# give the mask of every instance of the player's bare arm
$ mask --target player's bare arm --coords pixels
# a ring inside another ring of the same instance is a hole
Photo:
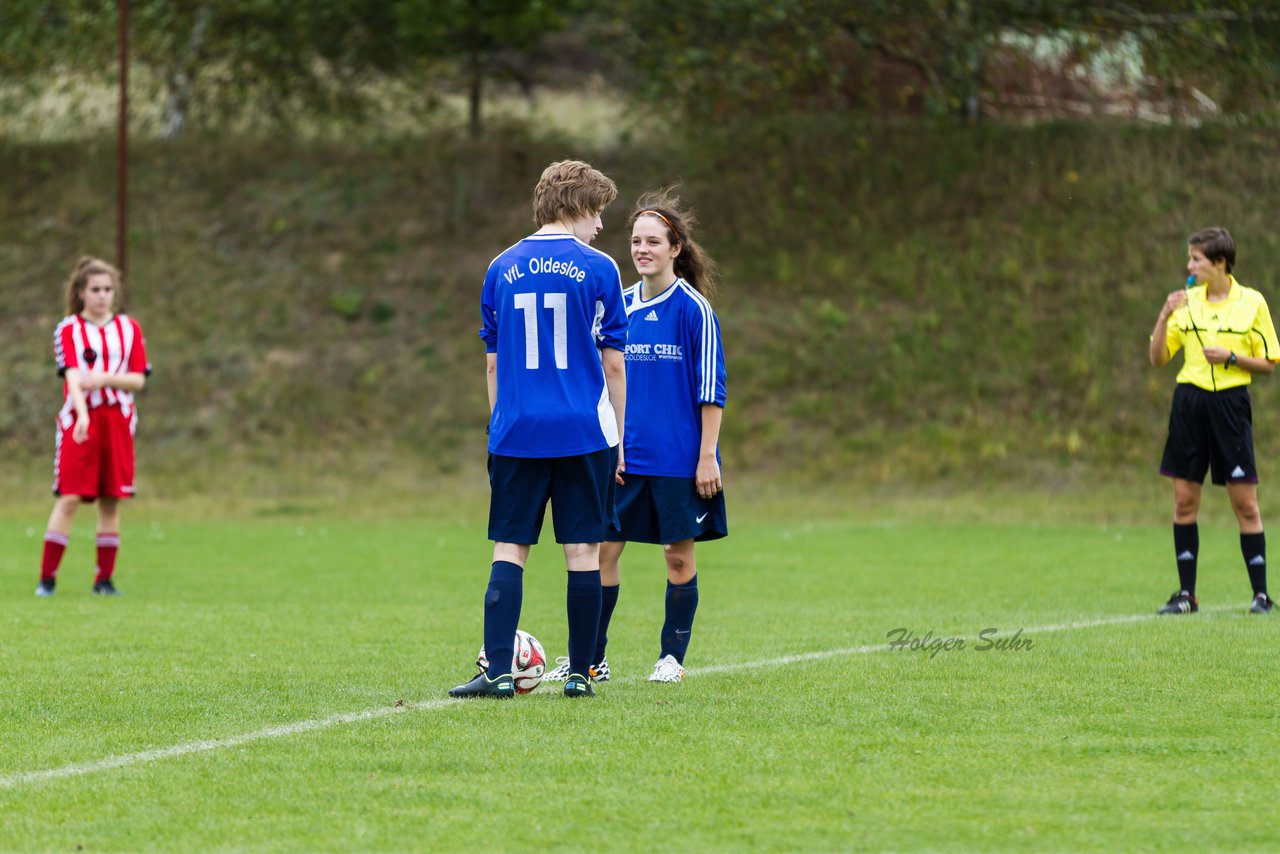
[[[703,404],[701,408],[702,434],[699,456],[695,477],[696,487],[700,496],[705,499],[712,498],[722,490],[721,469],[715,456],[723,413],[723,408],[714,404]]]
[[[624,429],[626,398],[626,376],[625,357],[622,351],[611,348],[605,348],[600,351],[611,405],[615,415],[619,438],[615,478],[619,484],[623,483],[622,474],[625,470],[624,449],[625,440]]]
[[[145,387],[146,375],[139,372],[130,372],[119,374],[102,371],[91,370],[84,373],[80,376],[81,387],[85,392],[103,388],[110,388],[132,392],[140,391]]]
[[[497,394],[497,357],[496,353],[486,354],[486,377],[489,407],[491,416],[496,404]]]
[[[88,408],[82,384],[82,372],[76,368],[68,368],[64,374],[69,395],[72,401],[76,416],[76,420],[72,435],[73,441],[82,445],[88,438],[89,420]]]

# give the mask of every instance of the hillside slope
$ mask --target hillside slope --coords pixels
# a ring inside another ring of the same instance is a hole
[[[631,270],[621,225],[636,194],[659,184],[680,183],[699,211],[705,245],[724,267],[720,312],[730,373],[723,456],[737,471],[786,474],[805,480],[1052,479],[1090,473],[1148,476],[1158,454],[1175,369],[1153,370],[1145,362],[1146,338],[1164,294],[1181,282],[1185,234],[1208,223],[1229,226],[1241,246],[1237,275],[1280,307],[1280,243],[1267,212],[1280,184],[1275,152],[1261,133],[1114,126],[952,129],[925,126],[867,127],[850,119],[775,122],[702,135],[694,144],[673,141],[598,152],[509,130],[481,145],[443,136],[370,148],[304,147],[281,142],[200,139],[143,145],[134,152],[129,309],[144,324],[156,372],[142,400],[142,431],[152,472],[179,479],[207,472],[407,460],[424,472],[449,471],[482,453],[486,409],[476,300],[488,259],[529,230],[529,190],[547,161],[582,155],[614,176],[622,191],[599,245]],[[0,267],[5,297],[0,342],[7,380],[0,392],[0,444],[12,458],[43,466],[59,395],[48,346],[68,269],[80,253],[113,254],[113,148],[104,140],[53,146],[0,146]],[[1254,399],[1261,459],[1280,451],[1275,391],[1263,380]]]

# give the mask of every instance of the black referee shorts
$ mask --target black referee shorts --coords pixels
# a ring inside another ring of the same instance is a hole
[[[1207,391],[1189,383],[1179,383],[1174,393],[1169,422],[1169,432],[1160,467],[1161,474],[1203,484],[1206,472],[1211,470],[1213,484],[1242,483],[1258,483],[1258,478],[1253,447],[1251,403],[1247,385],[1215,392]]]

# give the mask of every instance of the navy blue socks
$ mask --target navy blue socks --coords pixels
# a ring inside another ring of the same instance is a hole
[[[619,597],[620,585],[601,587],[601,607],[597,637],[592,664],[599,664],[605,659],[608,627]]]
[[[661,658],[671,654],[682,664],[690,640],[692,626],[699,599],[696,573],[691,580],[684,585],[667,584],[665,606],[665,620],[661,634]]]
[[[491,574],[485,597],[484,630],[484,647],[489,662],[486,672],[490,679],[510,673],[514,654],[514,642],[521,611],[523,587],[523,569],[516,564],[504,561],[497,561],[492,564]]]
[[[1194,522],[1189,524],[1173,524],[1173,531],[1176,559],[1181,589],[1194,596],[1197,576],[1197,562],[1199,545],[1198,524]]]
[[[571,674],[588,676],[596,644],[601,615],[602,593],[599,569],[592,571],[568,571],[566,599],[568,623],[568,650]]]

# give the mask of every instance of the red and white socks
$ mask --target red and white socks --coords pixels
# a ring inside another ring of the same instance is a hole
[[[69,541],[68,535],[50,530],[45,532],[41,562],[40,580],[42,584],[55,582],[57,572]],[[96,567],[95,584],[112,580],[121,539],[118,533],[103,532],[96,535]]]
[[[41,582],[52,582],[56,580],[56,574],[69,540],[68,535],[50,530],[45,532],[41,564]]]
[[[96,539],[97,560],[95,584],[110,581],[114,572],[117,555],[120,543],[119,533],[98,533]]]

